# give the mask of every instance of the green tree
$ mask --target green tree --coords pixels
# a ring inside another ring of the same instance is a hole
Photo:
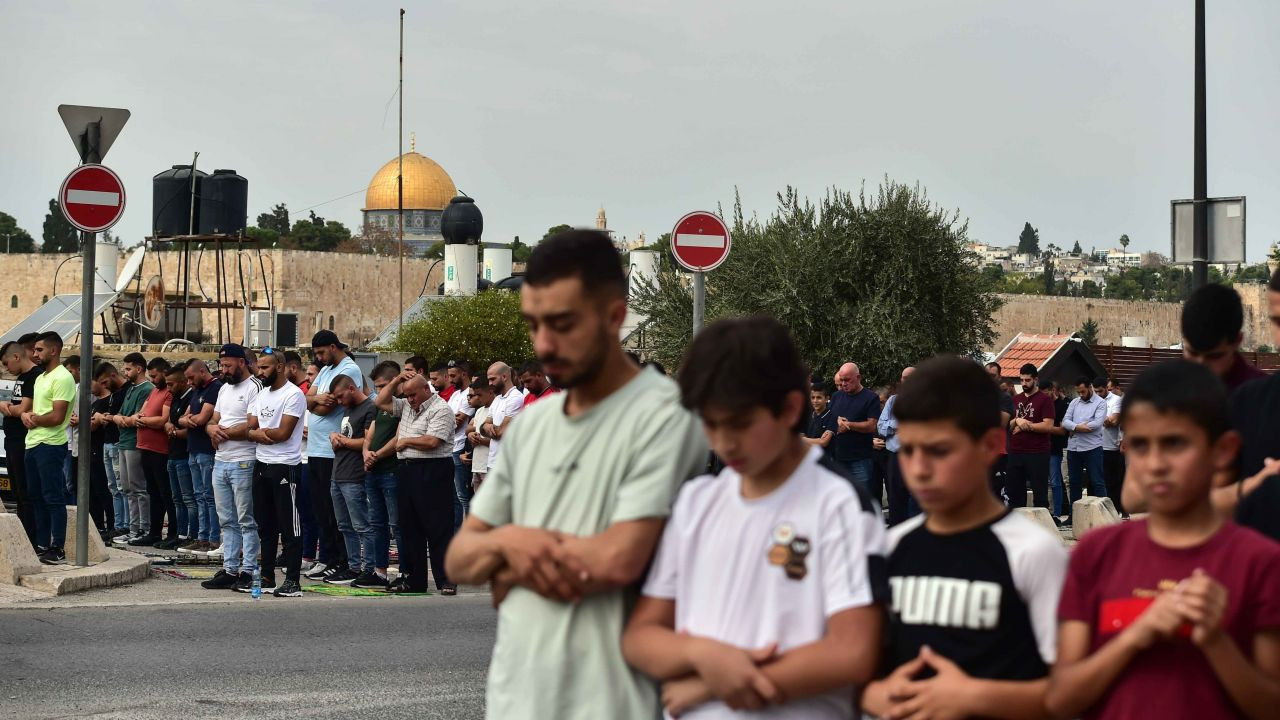
[[[1088,317],[1078,332],[1079,337],[1087,346],[1092,347],[1096,346],[1098,342],[1099,325],[1090,317]]]
[[[429,259],[442,259],[444,256],[444,248],[445,244],[443,240],[434,243],[424,251],[423,257]]]
[[[73,253],[78,251],[80,246],[78,230],[64,217],[57,199],[50,199],[49,204],[49,209],[43,222],[41,251],[47,253]]]
[[[564,231],[573,230],[572,226],[565,224],[561,224],[552,227],[547,230],[542,239],[545,240],[552,236]]]
[[[1119,239],[1119,243],[1122,249],[1126,252],[1130,242],[1129,236],[1123,233]]]
[[[340,244],[351,238],[351,232],[340,222],[331,220],[327,221],[311,211],[308,219],[296,221],[289,234],[289,245],[299,250],[332,251]]]
[[[1055,269],[1054,264],[1051,259],[1046,259],[1044,263],[1044,269],[1041,279],[1043,287],[1043,294],[1050,295],[1054,294],[1055,284]]]
[[[1039,255],[1040,251],[1038,230],[1032,227],[1029,222],[1025,222],[1024,227],[1019,237],[1018,250],[1018,254],[1024,254]]]
[[[0,212],[0,244],[0,249],[7,253],[29,253],[35,251],[35,241],[27,231],[18,226],[16,219],[6,213]]]
[[[513,263],[527,263],[532,252],[532,248],[520,240],[519,236],[515,236],[511,244],[512,254],[512,259]]]
[[[479,372],[496,360],[514,365],[532,358],[533,352],[528,330],[520,310],[520,295],[504,290],[490,290],[471,296],[452,296],[427,303],[424,311],[406,322],[388,349],[394,352],[411,352],[430,358],[466,358]]]
[[[992,287],[1003,287],[1005,284],[1005,273],[1003,267],[998,264],[985,265],[982,269],[982,273],[985,279],[990,282]]]
[[[1075,242],[1071,251],[1071,254],[1075,256],[1080,256],[1082,253],[1082,249],[1078,240]]]
[[[275,229],[265,229],[261,227],[250,227],[245,229],[245,235],[256,240],[261,248],[274,248],[280,245],[281,241],[281,236]]]
[[[1266,283],[1270,280],[1271,273],[1267,264],[1264,263],[1247,266],[1242,268],[1232,276],[1231,280],[1233,284],[1240,283]]]
[[[257,227],[265,230],[274,231],[279,236],[288,235],[291,229],[289,216],[289,212],[285,204],[281,203],[273,206],[269,212],[260,214],[257,218]]]
[[[1095,281],[1091,280],[1086,280],[1081,283],[1080,293],[1082,297],[1091,298],[1097,298],[1101,297],[1101,289]]]
[[[790,187],[778,195],[779,208],[766,220],[744,219],[740,201],[736,198],[732,215],[733,250],[724,264],[707,275],[707,319],[765,313],[787,325],[810,366],[824,377],[845,361],[857,360],[869,384],[895,379],[902,367],[943,352],[975,356],[994,340],[991,315],[1001,304],[985,274],[972,272],[980,258],[968,249],[967,224],[930,202],[922,189],[885,180],[874,194],[830,189],[816,206]],[[641,282],[632,298],[633,311],[650,319],[645,339],[652,344],[652,357],[670,368],[678,367],[690,340],[692,300],[688,276],[669,266],[659,268],[656,282]]]

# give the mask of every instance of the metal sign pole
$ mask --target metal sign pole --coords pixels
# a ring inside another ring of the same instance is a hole
[[[693,272],[693,335],[696,336],[701,330],[703,323],[705,308],[705,272]]]
[[[1208,284],[1208,234],[1206,122],[1205,33],[1205,0],[1196,0],[1195,15],[1194,145],[1193,152],[1194,156],[1193,233],[1193,262],[1192,266],[1193,290]]]
[[[80,371],[77,436],[78,443],[76,518],[75,536],[76,564],[83,567],[89,564],[88,545],[91,469],[91,414],[93,365],[94,280],[96,252],[96,233],[82,232],[82,277],[80,343]],[[100,123],[89,123],[81,145],[83,163],[101,163],[101,154],[99,150]]]

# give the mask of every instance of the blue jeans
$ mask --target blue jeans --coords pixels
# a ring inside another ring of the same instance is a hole
[[[1062,513],[1065,492],[1062,474],[1062,453],[1051,453],[1049,459],[1049,479],[1052,510],[1055,517],[1060,517]]]
[[[178,527],[177,534],[192,540],[196,539],[199,533],[198,509],[195,500],[193,482],[188,458],[174,459],[167,460],[167,468]]]
[[[213,491],[220,525],[224,558],[223,567],[226,572],[234,575],[244,571],[251,574],[258,569],[260,542],[256,520],[253,512],[252,489],[253,460],[226,462],[215,460],[212,475]]]
[[[454,469],[454,482],[456,497],[454,504],[454,517],[455,533],[460,527],[463,520],[469,512],[469,505],[474,493],[471,483],[471,466],[462,464],[461,459],[462,450],[452,453]]]
[[[847,466],[849,470],[851,478],[864,492],[870,493],[870,482],[873,470],[873,460],[869,458],[865,459],[858,459],[849,461]],[[878,507],[880,502],[880,498],[873,498]]]
[[[214,461],[214,455],[207,453],[189,453],[188,463],[196,509],[196,539],[207,541],[216,545],[220,543],[219,517],[217,513],[212,484]]]
[[[65,505],[78,505],[78,500],[76,493],[73,473],[77,470],[76,458],[70,452],[70,441],[68,441],[68,451],[63,462],[63,477],[64,485]]]
[[[374,537],[373,555],[375,568],[388,568],[390,537],[394,534],[397,548],[403,548],[399,525],[396,495],[397,491],[397,476],[393,471],[384,473],[371,473],[366,476],[365,486],[369,512],[369,521]]]
[[[114,443],[107,443],[103,445],[104,464],[108,485],[108,489],[112,499],[114,518],[115,530],[128,530],[129,524],[128,504],[124,490],[118,483],[120,458],[119,450]]]
[[[1082,498],[1084,481],[1081,475],[1082,471],[1087,471],[1090,485],[1090,495],[1097,497],[1107,497],[1103,468],[1103,451],[1101,447],[1086,451],[1067,451],[1070,496],[1072,503]]]
[[[373,569],[374,535],[368,520],[368,506],[364,482],[335,482],[330,484],[330,492],[337,525],[345,544],[349,567],[354,572],[358,573]]]
[[[25,467],[28,483],[28,495],[34,508],[36,527],[35,545],[46,547],[64,547],[66,538],[66,528],[65,483],[64,464],[69,452],[66,444],[56,445],[40,444],[25,450]]]

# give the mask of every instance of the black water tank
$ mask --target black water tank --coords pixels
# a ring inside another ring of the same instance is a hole
[[[198,230],[199,234],[236,234],[241,232],[247,227],[247,180],[231,169],[218,169],[202,181],[202,187],[199,197]]]
[[[452,199],[449,205],[443,211],[441,219],[441,232],[447,244],[478,244],[483,230],[483,219],[482,214],[471,197],[460,196]]]
[[[175,165],[170,169],[155,175],[153,179],[153,236],[160,237],[190,234],[192,228],[197,227],[199,218],[199,202],[196,203],[196,223],[192,222],[190,215],[192,208],[192,182],[190,165]],[[203,181],[207,174],[197,169],[194,188],[197,198],[201,193]]]

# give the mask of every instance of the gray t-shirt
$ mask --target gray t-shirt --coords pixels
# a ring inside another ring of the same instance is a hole
[[[342,483],[363,482],[366,476],[361,449],[337,448],[334,452],[333,482]],[[346,408],[341,420],[338,431],[347,438],[362,439],[376,416],[376,407],[371,399],[366,398],[364,402],[353,408]]]
[[[596,535],[615,523],[669,515],[674,496],[683,481],[698,474],[706,464],[708,447],[694,416],[680,406],[676,384],[650,368],[586,413],[568,419],[563,412],[567,392],[538,401],[514,419],[503,439],[503,451],[472,502],[471,512],[487,524],[532,526],[582,536]],[[499,621],[488,681],[486,717],[495,719],[528,718],[582,719],[658,717],[659,706],[655,683],[625,663],[620,648],[621,633],[636,596],[635,588],[590,595],[577,604],[559,603],[517,586],[499,607]]]

